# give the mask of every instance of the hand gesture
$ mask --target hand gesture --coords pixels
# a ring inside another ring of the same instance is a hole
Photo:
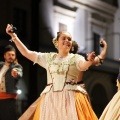
[[[106,41],[103,39],[101,39],[100,42],[100,46],[102,47],[106,47],[107,45]]]
[[[13,25],[7,24],[6,31],[6,33],[12,37],[16,36],[16,35],[13,31]]]
[[[18,73],[16,68],[13,68],[11,72],[11,74],[15,79],[18,75]]]
[[[87,55],[87,60],[90,61],[94,61],[94,60],[96,56],[94,51],[92,52],[91,53]]]

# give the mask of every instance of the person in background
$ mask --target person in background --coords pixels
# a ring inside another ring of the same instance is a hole
[[[83,56],[77,54],[73,54],[69,53],[72,46],[72,37],[70,33],[68,32],[58,32],[56,37],[53,39],[53,43],[59,52],[57,53],[52,52],[48,53],[44,53],[32,51],[27,48],[20,40],[17,35],[17,34],[9,32],[12,28],[12,27],[9,23],[6,28],[6,33],[11,36],[11,38],[23,56],[24,56],[35,63],[37,63],[41,66],[46,69],[47,73],[47,84],[45,88],[41,94],[39,99],[37,101],[37,107],[32,109],[32,107],[30,107],[30,111],[28,110],[18,119],[21,120],[98,120],[98,119],[93,110],[86,96],[86,92],[82,87],[78,85],[78,76],[81,70],[82,71],[86,71],[89,67],[95,63],[100,63],[100,59],[104,59],[106,53],[107,47],[106,43],[104,42],[105,46],[103,51],[105,52],[95,59],[95,52],[91,52],[89,56],[87,62]]]
[[[103,112],[99,119],[100,120],[120,120],[120,67],[119,69],[119,73],[116,81],[117,83],[118,91],[117,92],[113,97],[109,103],[108,103]]]
[[[9,45],[5,47],[4,52],[4,57],[5,61],[3,62],[2,60],[0,63],[0,120],[17,120],[16,103],[17,91],[15,90],[17,90],[16,86],[18,81],[22,76],[22,66],[19,64],[18,64],[16,56],[16,51],[14,47],[10,45]]]

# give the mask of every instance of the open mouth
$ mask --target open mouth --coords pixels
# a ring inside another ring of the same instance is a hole
[[[72,46],[68,43],[64,43],[63,45],[67,47],[68,47]]]

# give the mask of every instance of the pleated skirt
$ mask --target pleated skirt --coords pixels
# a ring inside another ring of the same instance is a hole
[[[54,92],[51,89],[51,91],[45,94],[44,94],[35,101],[25,112],[18,120],[98,120],[98,119],[91,106],[90,103],[87,98],[86,94],[84,94],[78,91],[70,91],[66,90]]]

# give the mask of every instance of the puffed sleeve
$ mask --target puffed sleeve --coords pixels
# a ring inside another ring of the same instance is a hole
[[[81,67],[82,63],[83,65],[85,61],[86,61],[84,57],[80,55],[76,58],[76,66],[79,71],[85,71],[89,68],[85,66],[84,67],[84,68]]]
[[[36,63],[43,67],[44,68],[46,68],[46,59],[45,54],[47,53],[36,52],[36,60],[34,61],[34,65]]]

